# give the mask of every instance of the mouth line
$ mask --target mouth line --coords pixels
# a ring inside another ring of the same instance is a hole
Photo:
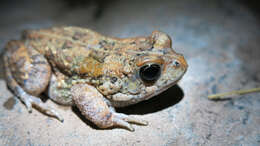
[[[165,91],[171,87],[177,84],[180,79],[181,81],[182,75],[179,79],[173,82],[166,85],[167,86],[163,86],[163,87],[158,89],[154,92],[150,94],[148,94],[145,96],[145,100],[147,100],[151,98],[152,97],[156,96]]]

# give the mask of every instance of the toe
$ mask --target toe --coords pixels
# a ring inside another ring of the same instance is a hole
[[[31,102],[29,102],[31,105],[32,107],[32,105],[40,111],[45,114],[56,118],[57,119],[62,122],[64,121],[63,117],[55,110],[48,106],[43,103],[39,98],[32,96],[30,96],[30,100],[29,101]]]
[[[117,126],[128,129],[128,130],[133,132],[134,130],[134,128],[127,122],[119,118],[115,118],[113,119],[114,125],[115,126]]]
[[[123,114],[119,113],[121,114],[117,113],[115,113],[117,116],[128,122],[141,125],[148,125],[148,122],[144,120],[142,120],[133,116],[131,116]]]
[[[29,113],[32,113],[32,106],[31,102],[27,101],[24,102],[24,103]]]

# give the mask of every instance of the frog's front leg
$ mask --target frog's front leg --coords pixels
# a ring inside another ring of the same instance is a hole
[[[128,123],[133,123],[143,125],[147,125],[147,122],[136,118],[132,116],[124,115],[126,114],[117,113],[109,108],[105,101],[105,99],[101,93],[99,93],[97,89],[87,84],[76,84],[78,85],[74,85],[71,89],[74,102],[81,112],[85,117],[86,118],[96,124],[98,127],[102,128],[117,127],[115,126],[123,127],[131,131],[134,131],[134,128]]]

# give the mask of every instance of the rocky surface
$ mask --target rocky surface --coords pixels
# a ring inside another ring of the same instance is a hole
[[[64,25],[73,25],[91,28],[106,35],[121,37],[148,35],[156,29],[166,32],[173,38],[173,47],[187,58],[189,66],[188,71],[180,83],[155,98],[130,107],[118,110],[125,113],[136,115],[150,122],[149,126],[134,126],[136,131],[132,132],[122,129],[116,129],[102,130],[98,129],[80,115],[77,109],[69,107],[62,107],[49,100],[45,103],[55,108],[66,118],[64,123],[48,117],[35,110],[30,115],[22,103],[7,90],[3,75],[3,68],[0,74],[0,145],[114,145],[164,145],[168,146],[175,145],[260,145],[260,93],[244,95],[231,100],[219,101],[209,101],[206,96],[209,94],[244,88],[251,88],[260,86],[260,51],[259,47],[260,43],[259,15],[252,5],[248,5],[242,1],[229,1],[187,0],[179,1],[175,0],[159,1],[152,0],[148,1],[121,1],[115,0],[107,2],[103,1],[79,1],[82,3],[75,3],[69,0],[65,3],[61,0],[40,0],[36,1],[22,0],[4,0],[0,7],[0,47],[2,52],[5,43],[9,40],[19,38],[22,30]]]

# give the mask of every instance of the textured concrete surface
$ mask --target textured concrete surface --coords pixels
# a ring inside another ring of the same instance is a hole
[[[260,86],[260,33],[259,16],[253,5],[249,5],[243,1],[229,1],[187,0],[179,1],[175,0],[161,1],[114,1],[98,3],[94,1],[89,1],[78,5],[69,0],[66,4],[61,0],[44,0],[32,1],[24,0],[10,1],[4,0],[0,6],[0,47],[2,52],[4,44],[11,39],[18,39],[21,30],[63,25],[73,25],[91,28],[105,34],[120,37],[147,35],[156,29],[166,32],[173,38],[173,45],[176,50],[184,54],[189,64],[188,72],[177,86],[171,88],[162,94],[148,101],[123,109],[119,109],[120,112],[136,115],[150,122],[149,126],[135,126],[136,132],[130,132],[123,129],[115,129],[103,130],[97,129],[80,115],[77,109],[60,106],[47,99],[46,104],[56,108],[65,118],[65,122],[63,123],[43,115],[35,110],[30,115],[22,103],[7,90],[3,75],[3,68],[0,74],[0,145],[124,145],[208,145],[260,145],[260,93],[251,94],[237,97],[236,99],[215,102],[207,100],[208,94],[243,88],[250,88]],[[74,4],[71,8],[68,4]]]

